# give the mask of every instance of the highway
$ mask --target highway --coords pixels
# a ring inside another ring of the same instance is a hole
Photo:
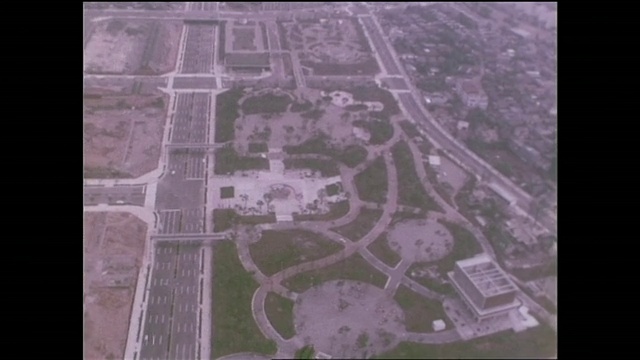
[[[521,189],[511,181],[450,136],[436,121],[430,113],[420,104],[420,95],[414,86],[410,83],[411,93],[398,93],[401,104],[418,125],[422,126],[426,131],[444,150],[464,164],[475,174],[479,174],[484,182],[497,184],[506,189],[515,197],[519,208],[528,213],[529,205],[533,198]],[[397,65],[396,58],[393,54],[394,49],[382,35],[380,29],[371,16],[363,16],[362,21],[374,42],[375,49],[388,67],[387,60]],[[550,212],[539,215],[538,221],[552,232],[557,233],[556,220],[550,216]],[[396,70],[403,68],[395,66]],[[409,77],[403,74],[407,80]]]
[[[181,244],[161,243],[155,245],[153,269],[150,282],[144,329],[141,340],[140,359],[193,359],[200,358],[199,333],[200,320],[202,316],[200,307],[202,286],[199,282],[201,267],[202,250],[198,247]]]

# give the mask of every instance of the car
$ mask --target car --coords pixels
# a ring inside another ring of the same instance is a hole
[[[124,204],[124,201],[123,200],[120,200],[116,201],[116,204]]]

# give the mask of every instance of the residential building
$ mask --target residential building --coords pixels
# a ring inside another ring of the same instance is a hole
[[[470,80],[463,80],[458,82],[456,90],[465,105],[472,108],[477,107],[482,109],[486,109],[488,105],[488,98],[481,86],[476,81]]]

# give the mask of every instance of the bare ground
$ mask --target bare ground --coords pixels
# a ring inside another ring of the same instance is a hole
[[[390,230],[387,238],[390,248],[402,256],[403,260],[413,262],[435,261],[440,259],[447,255],[451,250],[453,245],[453,238],[449,231],[441,224],[435,221],[425,220],[407,220],[397,224]]]
[[[182,24],[175,22],[168,22],[115,19],[95,23],[94,29],[87,43],[84,55],[84,68],[87,73],[130,74],[140,73],[149,74],[159,74],[168,72],[174,69],[178,51],[179,41],[182,29]]]
[[[85,99],[84,122],[84,153],[85,177],[109,177],[105,173],[119,173],[115,177],[136,177],[146,173],[156,168],[159,159],[169,97],[157,91],[154,95],[141,95],[115,94],[105,90],[101,91],[106,94],[99,98]]]
[[[137,276],[141,264],[147,227],[145,223],[129,213],[84,213],[85,238],[84,243],[84,358],[94,360],[123,358]],[[126,285],[115,285],[109,280],[124,280]]]

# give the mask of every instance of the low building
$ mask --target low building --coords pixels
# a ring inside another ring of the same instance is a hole
[[[225,55],[224,64],[228,71],[241,72],[257,72],[268,71],[270,68],[270,58],[269,53],[230,53]]]
[[[508,319],[510,311],[519,307],[521,303],[516,297],[517,288],[505,272],[486,255],[481,255],[473,258],[457,261],[452,272],[447,273],[450,281],[472,314],[475,321],[480,323],[486,320]]]
[[[458,82],[456,90],[465,105],[471,108],[477,107],[482,109],[486,109],[488,105],[488,98],[481,86],[477,82],[470,80],[464,80],[459,82]]]
[[[441,164],[441,160],[440,156],[432,155],[431,154],[428,158],[429,160],[429,164],[432,166],[440,166]]]

